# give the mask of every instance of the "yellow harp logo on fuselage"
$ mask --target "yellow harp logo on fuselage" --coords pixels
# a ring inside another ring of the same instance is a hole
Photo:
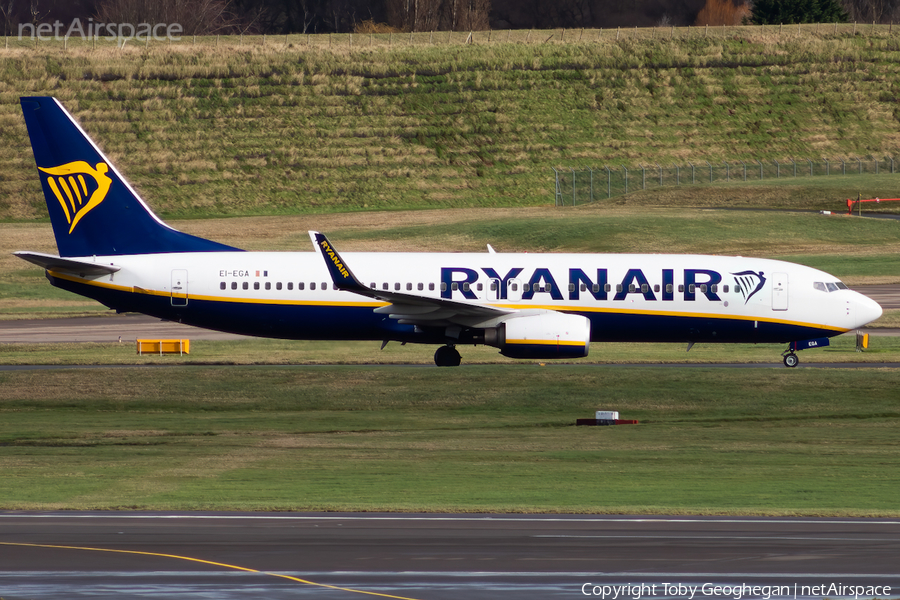
[[[38,169],[48,175],[48,184],[61,206],[70,226],[70,235],[78,223],[85,215],[104,200],[110,188],[112,181],[106,174],[109,169],[107,163],[99,162],[94,169],[85,161],[76,161],[55,167]],[[92,183],[88,183],[86,176],[92,179]]]

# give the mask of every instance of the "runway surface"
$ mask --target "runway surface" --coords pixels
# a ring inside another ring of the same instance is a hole
[[[225,514],[62,513],[0,513],[0,598],[11,599],[136,598],[146,599],[315,598],[341,599],[387,597],[423,600],[475,599],[534,599],[590,597],[645,599],[898,597],[900,586],[897,563],[900,552],[900,520],[880,519],[722,518],[686,517],[618,517],[559,515]]]

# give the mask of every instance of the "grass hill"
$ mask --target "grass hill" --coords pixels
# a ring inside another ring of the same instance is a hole
[[[324,212],[370,209],[522,206],[552,203],[552,168],[685,161],[880,156],[900,151],[900,39],[886,29],[864,34],[785,33],[757,28],[736,28],[726,37],[703,37],[703,30],[653,39],[613,38],[611,31],[588,40],[571,35],[565,42],[536,43],[506,42],[501,35],[472,43],[366,45],[363,35],[353,45],[297,40],[229,40],[115,48],[54,44],[0,47],[0,219],[31,220],[46,214],[17,97],[46,94],[58,96],[156,210],[170,217]],[[543,33],[528,33],[531,42],[545,42]]]

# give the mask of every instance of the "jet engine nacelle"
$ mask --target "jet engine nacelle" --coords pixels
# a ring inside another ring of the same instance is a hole
[[[512,318],[502,323],[497,328],[486,331],[485,343],[500,349],[502,355],[512,358],[555,359],[568,358],[580,358],[588,355],[590,340],[590,322],[586,317],[551,311],[545,311],[537,314]]]

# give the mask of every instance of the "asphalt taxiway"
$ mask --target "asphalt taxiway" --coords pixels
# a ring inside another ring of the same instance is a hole
[[[9,599],[138,598],[193,600],[204,598],[323,598],[342,599],[382,597],[427,600],[471,599],[488,600],[599,597],[615,600],[762,598],[900,597],[900,580],[896,559],[900,554],[900,519],[778,518],[551,515],[483,515],[288,513],[240,514],[80,513],[0,513],[0,596]]]

